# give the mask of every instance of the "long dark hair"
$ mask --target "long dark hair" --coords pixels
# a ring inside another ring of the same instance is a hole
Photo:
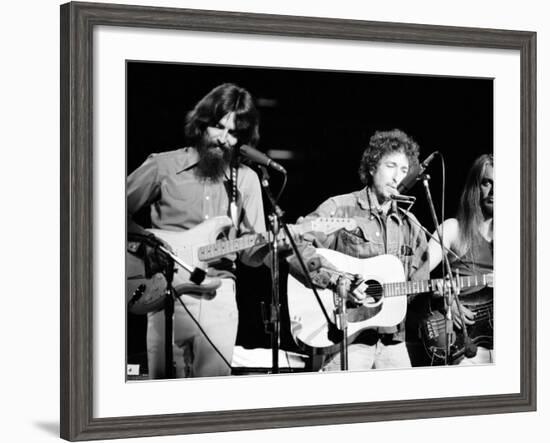
[[[484,219],[480,198],[481,198],[480,186],[484,176],[487,166],[493,167],[493,155],[489,154],[484,154],[477,158],[474,162],[468,173],[466,180],[460,199],[457,213],[457,217],[459,228],[459,235],[458,252],[464,254],[470,246],[471,247],[481,240],[481,236],[479,228]]]
[[[185,134],[187,141],[190,145],[195,146],[200,142],[207,127],[216,125],[224,116],[230,112],[235,112],[236,135],[239,145],[245,144],[256,146],[259,140],[259,115],[252,97],[248,91],[234,84],[229,83],[225,83],[214,88],[196,104],[193,110],[188,113],[186,117],[185,128]]]

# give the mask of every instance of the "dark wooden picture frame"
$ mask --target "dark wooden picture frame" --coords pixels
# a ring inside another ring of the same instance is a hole
[[[536,408],[536,82],[536,34],[531,32],[418,25],[256,14],[83,3],[68,3],[61,7],[61,437],[70,441],[98,439],[152,436],[328,424],[337,424],[388,420],[532,411]],[[509,394],[393,401],[160,415],[98,418],[93,416],[93,237],[91,228],[94,219],[93,196],[93,146],[92,142],[93,104],[92,78],[93,31],[95,26],[111,26],[221,32],[282,36],[455,46],[460,47],[509,49],[519,51],[521,68],[521,140],[520,153],[521,219],[520,368],[520,393]]]

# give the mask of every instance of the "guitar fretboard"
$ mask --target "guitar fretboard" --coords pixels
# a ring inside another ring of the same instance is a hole
[[[385,283],[383,286],[385,296],[401,296],[429,292],[435,290],[438,282],[443,282],[443,279],[433,279],[429,280],[424,280],[390,283]],[[455,281],[460,289],[465,289],[477,286],[485,286],[488,284],[487,275],[483,274],[484,275],[464,276],[460,277]]]
[[[208,261],[218,257],[237,252],[252,247],[252,246],[264,244],[268,242],[267,234],[260,233],[262,234],[251,234],[232,240],[221,240],[206,246],[200,247],[198,251],[198,256],[201,261]]]
[[[264,231],[264,233],[251,234],[231,240],[220,240],[211,244],[204,246],[198,248],[198,258],[202,261],[208,261],[213,260],[225,255],[241,251],[251,247],[266,244],[270,242],[271,234]],[[306,221],[298,225],[291,225],[290,228],[294,235],[301,235],[307,232],[317,231],[326,233],[330,233],[342,228],[351,229],[355,226],[355,222],[351,219],[343,218],[331,218],[321,217],[310,221]],[[279,241],[285,238],[285,232],[281,230],[277,237]]]

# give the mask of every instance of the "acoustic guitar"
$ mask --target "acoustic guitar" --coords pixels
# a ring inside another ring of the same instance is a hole
[[[405,274],[402,262],[394,255],[382,255],[370,258],[358,259],[333,250],[318,248],[317,253],[327,259],[336,269],[351,274],[357,274],[363,277],[364,299],[360,304],[348,303],[346,314],[348,327],[347,332],[348,340],[353,340],[363,329],[395,326],[404,319],[407,309],[407,295],[434,291],[441,279],[405,281]],[[339,345],[328,338],[329,325],[311,289],[306,287],[290,274],[287,283],[288,305],[292,337],[299,346],[306,351],[314,350],[316,354],[331,353],[339,350]],[[462,288],[492,284],[492,274],[478,276],[460,277],[456,283]],[[331,320],[334,321],[335,302],[333,292],[328,289],[318,290],[322,303],[327,313],[332,316]]]

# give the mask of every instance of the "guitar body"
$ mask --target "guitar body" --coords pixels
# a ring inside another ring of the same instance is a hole
[[[140,315],[159,310],[163,308],[168,284],[162,273],[157,273],[146,279],[143,260],[128,251],[126,257],[126,272],[127,276],[126,291],[126,300],[129,312]],[[189,230],[183,231],[173,231],[154,229],[149,229],[153,234],[170,245],[174,253],[185,263],[191,266],[206,269],[207,265],[198,258],[198,251],[199,247],[215,242],[221,232],[231,226],[231,220],[225,216],[219,216],[206,221]],[[206,296],[212,296],[221,283],[219,279],[206,277],[200,285],[196,285],[189,280],[189,272],[176,264],[172,284],[176,294],[191,293]]]
[[[474,324],[467,326],[468,335],[476,346],[481,346],[488,349],[493,349],[493,288],[487,287],[477,292],[462,296],[459,296],[461,303],[476,314],[475,320]],[[432,361],[437,364],[444,364],[446,343],[445,334],[445,319],[443,313],[435,311],[428,318],[422,322],[420,328],[421,336],[428,354]],[[449,359],[450,364],[457,362],[464,354],[465,349],[464,342],[464,335],[462,331],[455,328],[453,329]]]
[[[379,327],[388,327],[397,325],[404,319],[407,308],[407,296],[386,297],[382,285],[386,283],[405,282],[404,268],[398,258],[392,255],[385,255],[364,259],[357,259],[329,249],[317,249],[317,252],[333,264],[338,270],[349,273],[362,275],[368,284],[366,301],[361,305],[347,308],[348,332],[348,338],[351,339],[364,329]],[[328,339],[328,325],[315,296],[312,290],[306,287],[289,274],[287,287],[288,297],[288,305],[292,335],[299,346],[306,349],[315,347],[315,353],[329,353],[339,350],[339,345]],[[330,318],[334,321],[334,296],[332,291],[326,289],[317,291]]]
[[[169,244],[175,254],[184,262],[192,267],[207,268],[207,263],[200,260],[198,252],[199,248],[215,242],[220,234],[232,225],[230,218],[226,216],[218,216],[205,221],[198,225],[188,230],[182,231],[173,231],[157,229],[148,229],[148,231]]]
[[[140,315],[150,312],[162,309],[164,303],[167,287],[167,281],[162,273],[156,273],[149,279],[145,277],[145,268],[143,260],[131,253],[126,252],[126,272],[127,276],[126,287],[126,301],[129,312]]]

